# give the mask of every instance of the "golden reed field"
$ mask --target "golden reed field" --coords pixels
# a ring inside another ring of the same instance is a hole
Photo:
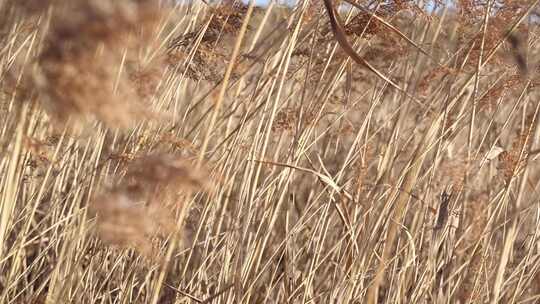
[[[540,0],[415,2],[404,0],[299,0],[293,7],[272,3],[264,7],[232,1],[98,0],[0,0],[0,303],[228,303],[540,303],[540,55]]]

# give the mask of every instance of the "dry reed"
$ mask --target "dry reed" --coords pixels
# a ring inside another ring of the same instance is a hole
[[[538,22],[532,16],[539,1],[478,2],[465,0],[447,8],[442,0],[434,2],[435,11],[411,1],[390,1],[376,4],[365,1],[306,1],[289,8],[274,3],[262,9],[232,1],[220,3],[137,0],[0,1],[0,56],[0,303],[535,303],[540,300],[538,211],[540,130],[538,126]]]

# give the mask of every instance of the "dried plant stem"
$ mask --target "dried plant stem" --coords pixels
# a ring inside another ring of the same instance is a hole
[[[366,303],[370,304],[374,304],[378,302],[378,290],[385,277],[385,271],[391,254],[394,249],[394,243],[398,235],[402,220],[406,209],[406,205],[410,198],[409,193],[411,193],[416,183],[426,154],[432,145],[444,116],[442,113],[432,124],[422,140],[417,147],[408,165],[405,169],[403,177],[403,186],[396,188],[390,198],[389,204],[393,206],[394,210],[390,221],[386,239],[384,243],[383,252],[379,265],[375,273],[375,277],[367,292],[366,299]]]
[[[213,113],[205,135],[203,141],[203,143],[200,149],[200,152],[197,164],[197,168],[201,166],[204,160],[204,156],[206,153],[212,132],[218,116],[220,114],[221,108],[228,86],[230,78],[235,67],[237,58],[239,54],[241,47],[254,6],[254,2],[255,1],[251,0],[249,4],[248,10],[245,17],[243,23],[239,33],[228,65],[222,83],[217,100],[215,101]]]
[[[500,302],[500,295],[502,291],[502,286],[507,265],[514,246],[515,241],[518,234],[519,213],[513,219],[507,233],[506,234],[502,251],[493,287],[492,297],[490,303],[495,304]],[[533,138],[533,135],[538,135],[538,131],[540,130],[538,122],[534,125],[530,125],[526,133],[525,142],[519,152],[519,158],[520,160],[526,157],[525,155],[538,140],[537,138]],[[523,198],[525,194],[525,190],[528,181],[530,166],[525,165],[523,172],[521,174],[521,180],[515,202],[513,208],[516,210],[520,210]],[[538,116],[540,108],[540,104],[537,104],[532,121],[538,121]],[[509,195],[512,183],[510,182],[507,186],[505,196]],[[525,164],[527,164],[529,160],[525,160]]]
[[[460,1],[428,11],[417,2],[392,0],[368,5],[355,0],[301,1],[292,6],[273,2],[262,8],[246,1],[201,2],[141,0],[0,0],[0,10],[10,17],[0,21],[0,303],[14,303],[339,303],[531,303],[540,297],[538,246],[540,221],[536,208],[540,186],[538,105],[535,101],[540,75],[533,67],[539,60],[540,24],[534,21],[539,0],[503,2]]]
[[[26,121],[29,104],[24,104],[20,113],[20,117],[17,128],[15,140],[12,146],[8,169],[2,184],[0,184],[0,189],[2,189],[2,203],[0,203],[0,261],[4,258],[4,252],[3,250],[9,227],[13,220],[12,216],[14,211],[17,199],[17,191],[16,186],[19,185],[21,176],[19,171],[17,171],[22,152],[22,143],[25,130]]]
[[[423,103],[414,96],[407,92],[406,89],[401,87],[373,66],[367,61],[358,54],[351,45],[348,41],[343,28],[342,22],[340,21],[338,13],[337,13],[332,0],[324,0],[324,2],[330,21],[335,38],[345,53],[358,64],[365,67],[379,78],[385,82],[393,88],[404,94],[409,98],[420,105],[420,106],[425,107]]]
[[[247,12],[245,16],[232,53],[217,99],[214,105],[214,110],[203,141],[196,167],[197,170],[202,166],[211,135],[222,105],[228,86],[231,75],[235,66],[236,60],[240,51],[241,47],[253,9],[255,4],[253,0],[250,0]],[[165,280],[166,275],[168,271],[169,265],[175,250],[179,246],[181,246],[181,236],[184,221],[191,206],[191,200],[187,200],[183,205],[177,220],[176,227],[177,231],[172,236],[155,286],[153,298],[151,304],[158,304],[161,289]]]
[[[492,3],[490,0],[488,4],[485,11],[482,29],[482,36],[480,48],[480,53],[478,57],[477,66],[477,72],[475,73],[475,77],[474,86],[471,98],[472,98],[471,103],[471,113],[469,125],[467,145],[468,145],[468,150],[467,161],[470,165],[471,161],[471,155],[473,150],[472,146],[474,133],[474,129],[477,109],[477,102],[478,88],[480,80],[480,71],[482,68],[484,52],[485,52],[485,44],[487,28],[488,28],[489,14],[491,9]],[[468,177],[465,178],[468,180]]]

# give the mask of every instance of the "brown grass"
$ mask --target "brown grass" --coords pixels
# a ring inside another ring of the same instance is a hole
[[[340,1],[351,5],[337,9],[338,1],[300,2],[296,7],[282,7],[274,3],[263,9],[230,1],[216,4],[140,0],[0,1],[0,55],[0,303],[536,303],[540,301],[538,231],[539,159],[538,48],[539,26],[531,16],[538,2],[508,1],[501,8],[474,1],[461,1],[432,13],[410,1],[392,1],[369,6],[368,2]]]

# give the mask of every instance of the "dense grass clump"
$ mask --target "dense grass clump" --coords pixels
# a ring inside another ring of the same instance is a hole
[[[538,1],[477,2],[460,0],[449,7],[443,1],[423,5],[410,1],[299,1],[293,8],[274,4],[262,8],[235,2],[132,0],[0,0],[0,53],[0,303],[538,303],[540,299],[540,230],[539,219],[540,155],[538,41]]]

